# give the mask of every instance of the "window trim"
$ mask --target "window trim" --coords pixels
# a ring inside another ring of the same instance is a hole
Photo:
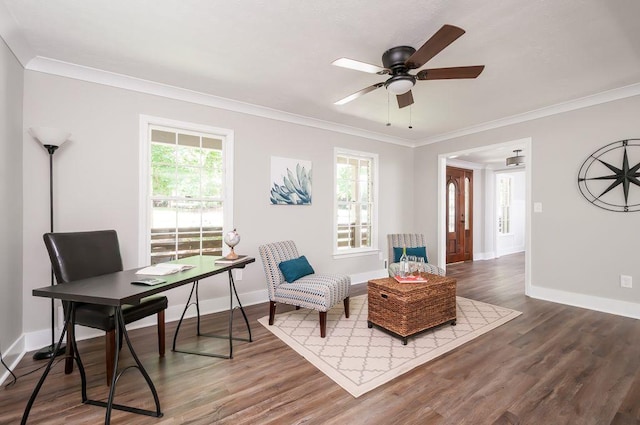
[[[333,162],[333,195],[332,246],[333,258],[344,258],[367,255],[379,254],[378,241],[378,220],[379,186],[379,167],[378,154],[374,153],[334,147]],[[351,248],[339,251],[337,248],[338,209],[337,188],[337,156],[344,155],[364,158],[372,160],[373,172],[372,191],[371,189],[372,199],[371,247],[359,248]]]
[[[150,157],[149,128],[152,125],[162,126],[191,132],[208,133],[222,138],[223,154],[223,173],[224,177],[223,190],[223,235],[234,229],[233,200],[234,131],[233,130],[141,114],[139,120],[139,167],[138,218],[138,266],[148,266],[150,255],[150,236],[149,227],[151,220],[150,195],[149,190],[151,178],[150,171]],[[229,252],[229,248],[223,243],[222,247],[224,256]]]

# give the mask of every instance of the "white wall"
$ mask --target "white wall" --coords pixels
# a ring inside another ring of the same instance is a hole
[[[22,126],[23,104],[23,69],[1,38],[0,41],[0,245],[0,269],[2,273],[0,280],[0,350],[10,366],[22,349],[17,343],[22,333],[22,233],[23,214],[22,199],[22,146],[23,130]],[[0,366],[0,378],[5,373],[4,369]]]
[[[382,269],[383,263],[378,254],[350,258],[334,259],[332,255],[333,167],[333,147],[340,147],[379,154],[380,177],[379,248],[386,253],[386,233],[409,231],[413,222],[413,207],[402,203],[404,189],[413,194],[412,149],[359,137],[254,116],[31,71],[25,72],[24,108],[24,127],[43,125],[66,129],[74,135],[55,155],[56,210],[55,231],[75,231],[111,228],[118,230],[125,268],[137,267],[138,246],[138,153],[139,115],[143,114],[230,129],[235,131],[234,224],[243,238],[235,252],[257,257],[256,263],[247,267],[237,285],[241,294],[255,294],[267,288],[257,248],[260,244],[294,238],[300,251],[307,256],[315,269],[351,274],[364,273]],[[31,296],[32,288],[48,285],[49,264],[41,235],[48,230],[47,157],[29,135],[24,135],[24,150],[24,217],[24,332],[41,332],[48,324],[47,316],[33,313],[47,309],[48,301]],[[269,187],[270,159],[271,155],[311,160],[313,164],[313,204],[309,206],[275,206],[269,204]],[[200,299],[227,298],[225,276],[219,276],[200,286]],[[188,287],[169,291],[170,308],[184,305]]]
[[[640,109],[640,95],[527,122],[503,127],[417,148],[415,158],[417,164],[415,180],[426,186],[420,189],[438,193],[438,155],[458,151],[531,137],[531,159],[526,167],[531,167],[532,202],[543,203],[543,213],[531,213],[531,261],[529,265],[531,295],[602,310],[616,312],[640,318],[640,264],[637,260],[636,231],[640,226],[640,213],[612,213],[590,205],[580,194],[577,187],[577,174],[580,166],[591,153],[604,145],[621,139],[638,137],[640,126],[637,116]],[[417,198],[416,210],[422,211],[416,222],[416,228],[427,234],[436,234],[438,224],[437,201]],[[634,289],[624,289],[619,286],[619,274],[627,274],[634,277]]]

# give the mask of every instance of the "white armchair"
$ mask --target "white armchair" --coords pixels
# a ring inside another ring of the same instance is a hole
[[[311,309],[319,311],[320,331],[322,339],[326,336],[326,329],[327,311],[334,305],[341,301],[344,303],[345,317],[349,318],[349,293],[351,281],[349,275],[312,273],[299,278],[292,282],[285,281],[285,277],[280,269],[279,264],[285,261],[300,258],[294,241],[283,241],[262,245],[259,249],[267,281],[268,294],[270,302],[269,325],[273,325],[275,316],[277,302]]]

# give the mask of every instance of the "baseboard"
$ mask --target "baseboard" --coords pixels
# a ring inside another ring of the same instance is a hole
[[[533,298],[592,310],[631,318],[640,319],[640,304],[600,297],[541,287],[532,285],[529,289],[528,295]]]
[[[496,256],[497,257],[504,256],[521,252],[525,251],[525,247],[524,246],[521,246],[517,247],[512,247],[499,252]]]
[[[474,261],[488,260],[496,258],[496,256],[495,252],[475,253],[474,251],[473,260]]]
[[[2,358],[7,365],[12,371],[16,368],[19,363],[24,356],[26,352],[24,348],[24,334],[10,345],[2,354]],[[10,372],[5,369],[4,370],[4,366],[0,366],[4,372],[0,376],[0,385],[3,385],[6,379],[12,379]]]

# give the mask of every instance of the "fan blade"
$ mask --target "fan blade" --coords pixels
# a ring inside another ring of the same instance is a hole
[[[408,92],[401,95],[397,95],[397,100],[399,108],[403,108],[410,105],[414,103],[414,102],[411,90],[408,91]]]
[[[374,90],[383,86],[384,86],[384,83],[378,83],[371,86],[365,88],[342,99],[333,103],[336,105],[342,105],[347,103],[357,98]]]
[[[405,65],[410,69],[415,69],[419,68],[466,32],[462,29],[451,25],[446,24],[439,30],[414,53],[406,60]]]
[[[417,80],[431,80],[456,79],[477,78],[484,69],[484,65],[480,66],[471,66],[459,67],[441,68],[421,70],[416,75]]]
[[[366,63],[346,58],[340,58],[331,63],[333,65],[354,70],[361,71],[369,73],[382,75],[383,74],[388,74],[389,70],[386,69],[379,66]]]

